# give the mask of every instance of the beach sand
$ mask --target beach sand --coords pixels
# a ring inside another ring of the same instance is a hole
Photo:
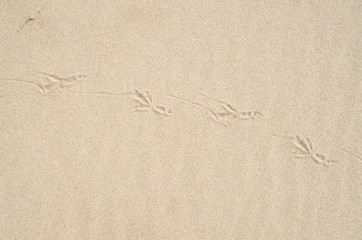
[[[361,146],[362,120],[361,41],[362,1],[253,1],[214,0],[204,1],[66,1],[4,1],[0,2],[0,217],[0,239],[9,240],[51,239],[68,240],[111,240],[136,239],[183,240],[326,239],[353,240],[362,239],[361,221],[362,217],[362,150]]]

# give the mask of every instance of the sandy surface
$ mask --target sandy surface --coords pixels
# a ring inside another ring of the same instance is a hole
[[[361,43],[362,1],[254,1],[65,1],[18,1],[2,0],[0,7],[0,239],[8,240],[57,239],[65,240],[150,239],[170,240],[271,239],[326,239],[353,240],[362,239],[361,221],[362,217],[362,153],[361,142],[362,124]]]

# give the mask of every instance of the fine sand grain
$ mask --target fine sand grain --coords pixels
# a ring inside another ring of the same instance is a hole
[[[295,240],[362,240],[362,141],[362,121],[361,40],[362,2],[358,0],[314,1],[310,0],[266,1],[259,0],[157,1],[142,0],[122,1],[111,0],[91,1],[1,0],[0,8],[0,240],[140,240]]]

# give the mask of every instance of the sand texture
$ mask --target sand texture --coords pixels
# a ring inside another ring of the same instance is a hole
[[[332,0],[328,1],[300,0],[193,0],[133,1],[101,0],[68,0],[50,1],[0,0],[0,240],[255,240],[357,240],[362,239],[362,87],[361,74],[362,0]]]

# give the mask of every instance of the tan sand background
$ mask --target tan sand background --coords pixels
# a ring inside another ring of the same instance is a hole
[[[199,1],[47,1],[1,0],[0,9],[0,239],[8,240],[49,239],[167,239],[184,240],[213,239],[362,239],[361,136],[361,41],[362,2],[358,0],[302,1],[217,0]],[[241,111],[259,111],[264,115],[248,120],[235,119],[226,125],[221,124],[211,112],[223,112],[222,104],[204,97],[200,93],[227,103]],[[59,86],[41,91],[38,86],[18,81],[5,81],[14,78],[45,85],[52,80],[34,72],[52,73],[63,77],[84,74],[87,80],[68,88]],[[131,95],[110,95],[105,93],[126,93],[136,90],[144,94],[148,89],[155,105],[171,109],[174,114],[167,116],[150,109],[144,112],[135,112],[136,103]],[[325,161],[318,162],[310,156],[300,159],[294,155],[296,136],[310,139],[318,153],[325,157]],[[181,97],[194,103],[173,98],[168,95]],[[339,161],[329,164],[327,160]]]

